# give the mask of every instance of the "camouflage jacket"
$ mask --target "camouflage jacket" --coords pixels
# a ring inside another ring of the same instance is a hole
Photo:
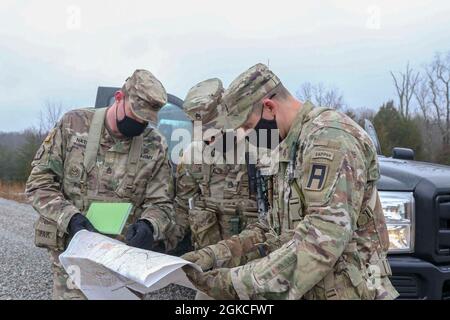
[[[181,227],[186,232],[190,229],[194,247],[198,249],[218,242],[240,232],[247,224],[258,220],[255,197],[249,195],[247,165],[241,161],[234,164],[226,164],[222,153],[218,154],[208,163],[196,164],[197,155],[203,155],[206,145],[203,141],[193,141],[183,153],[182,158],[177,168],[176,181],[177,181],[175,205],[177,225]]]
[[[379,177],[379,170],[376,152],[368,135],[347,116],[337,111],[314,107],[306,102],[299,111],[287,136],[279,146],[279,163],[273,181],[274,198],[268,221],[271,235],[280,236],[279,248],[273,247],[268,256],[246,263],[251,259],[238,257],[238,253],[254,251],[258,244],[251,241],[265,241],[263,231],[247,230],[245,235],[240,235],[211,247],[217,258],[219,269],[206,273],[208,286],[202,289],[213,298],[270,299],[391,299],[398,295],[388,279],[390,269],[386,259],[389,242],[385,221],[375,184]]]
[[[127,162],[132,139],[118,139],[112,136],[106,126],[103,126],[96,163],[83,181],[84,166],[83,162],[90,125],[94,114],[94,109],[81,109],[67,112],[50,132],[38,150],[32,163],[32,170],[26,185],[26,196],[40,215],[39,221],[56,226],[58,237],[57,249],[63,250],[69,222],[72,216],[77,213],[85,214],[92,201],[109,201],[113,202],[130,201],[133,205],[133,211],[123,232],[126,233],[126,227],[138,219],[146,219],[151,222],[154,228],[154,240],[166,240],[166,235],[174,226],[173,208],[170,196],[170,169],[167,157],[167,146],[163,137],[154,128],[147,128],[143,134],[143,142],[140,149],[140,155],[132,183],[127,183]]]

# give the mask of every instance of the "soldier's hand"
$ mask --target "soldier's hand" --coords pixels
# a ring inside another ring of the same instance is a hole
[[[128,228],[127,233],[125,239],[126,244],[130,246],[147,250],[150,250],[152,247],[154,239],[153,232],[153,227],[149,221],[142,219],[133,224]]]
[[[231,280],[230,269],[223,268],[219,269],[215,269],[207,272],[200,272],[191,266],[185,264],[182,268],[185,273],[187,277],[195,286],[199,290],[211,297],[215,299],[239,299]]]
[[[73,216],[72,217],[69,223],[68,228],[69,237],[72,238],[78,231],[83,230],[87,230],[93,232],[98,232],[88,219],[83,215],[80,213],[78,213]]]
[[[205,248],[198,250],[189,252],[180,257],[182,258],[198,265],[202,268],[203,271],[211,270],[214,266],[214,254],[211,249],[207,248]]]

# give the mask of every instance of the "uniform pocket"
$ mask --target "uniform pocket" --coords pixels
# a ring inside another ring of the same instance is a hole
[[[224,183],[225,183],[224,188],[224,199],[232,199],[238,195],[238,181],[236,181],[236,177],[233,177],[227,176]]]
[[[350,281],[352,288],[346,288],[346,294],[347,298],[354,298],[366,300],[371,300],[375,299],[376,294],[376,290],[371,290],[368,288],[368,284],[364,277],[362,273],[355,265],[351,264],[347,264],[344,273]],[[355,296],[356,293],[356,298]]]
[[[207,210],[191,209],[189,212],[189,221],[191,229],[193,241],[196,249],[199,249],[212,244],[215,244],[221,240],[220,232],[217,218],[215,213]]]
[[[224,199],[233,199],[238,196],[240,196],[242,186],[244,178],[246,177],[246,171],[242,170],[240,166],[236,166],[235,168],[229,170],[227,175],[225,179],[224,194]]]
[[[256,264],[253,270],[253,276],[255,281],[259,287],[267,286],[269,281],[276,281],[276,290],[273,292],[283,292],[289,290],[291,277],[296,266],[297,257],[295,253],[295,244],[293,239],[279,249],[273,252],[264,258],[265,263],[261,263],[263,260],[260,260],[261,262]]]
[[[302,218],[303,214],[302,213],[302,207],[301,202],[299,197],[296,197],[292,196],[289,200],[289,211],[290,223],[292,223],[293,224],[289,227],[291,228],[295,228],[295,227],[299,222]]]
[[[50,249],[55,250],[64,250],[64,244],[63,235],[58,232],[56,223],[53,222],[42,217],[39,217],[35,224],[35,240],[34,242],[37,247]]]

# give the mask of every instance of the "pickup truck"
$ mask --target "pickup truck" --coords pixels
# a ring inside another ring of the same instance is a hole
[[[379,153],[379,158],[381,177],[378,183],[378,188],[388,228],[390,240],[389,260],[393,273],[391,281],[400,294],[399,299],[437,299],[450,300],[450,167],[436,164],[414,161],[414,154],[413,150],[402,148],[394,148],[391,157],[381,156],[378,139],[374,128],[370,121],[366,120],[364,127],[371,137]],[[169,146],[169,155],[176,142],[171,141],[171,132],[177,128],[185,128],[192,131],[192,124],[181,108],[183,101],[175,96],[168,94],[168,104],[162,108],[158,115],[158,129],[165,136]],[[95,107],[104,107],[110,105],[114,98],[114,92],[119,88],[111,87],[99,87]]]

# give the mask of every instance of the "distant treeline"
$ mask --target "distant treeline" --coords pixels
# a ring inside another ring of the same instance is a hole
[[[344,111],[362,126],[364,126],[364,119],[368,119],[372,121],[376,129],[380,141],[382,154],[386,156],[390,156],[393,147],[405,147],[413,149],[415,152],[416,160],[435,162],[443,164],[450,164],[450,154],[448,148],[444,148],[439,130],[436,125],[432,128],[431,136],[424,118],[417,114],[409,119],[403,117],[395,106],[393,101],[389,101],[380,107],[377,113],[371,110],[360,110],[357,112],[348,110]],[[30,172],[30,164],[38,148],[45,137],[46,133],[40,133],[39,130],[30,129],[20,133],[0,133],[0,180],[8,182],[25,182]],[[432,144],[427,144],[426,139],[431,137]]]
[[[27,179],[31,169],[31,162],[43,139],[42,135],[35,131],[31,130],[27,130],[21,133],[7,134],[0,133],[0,180],[6,182],[23,182]]]
[[[393,147],[404,147],[413,149],[415,153],[415,159],[418,160],[450,165],[450,52],[444,55],[436,54],[432,61],[416,71],[408,63],[403,71],[391,73],[396,96],[388,100],[376,110],[363,107],[351,107],[345,104],[345,100],[340,90],[334,87],[328,87],[322,83],[316,84],[306,83],[302,84],[296,94],[301,101],[309,100],[318,105],[331,107],[346,113],[364,127],[364,119],[371,120],[376,129],[381,146],[381,153],[386,156],[390,156]],[[38,128],[31,128],[19,133],[0,133],[0,181],[11,182],[25,182],[30,172],[30,164],[36,152],[47,133],[62,115],[63,111],[61,104],[46,101],[40,114]]]

